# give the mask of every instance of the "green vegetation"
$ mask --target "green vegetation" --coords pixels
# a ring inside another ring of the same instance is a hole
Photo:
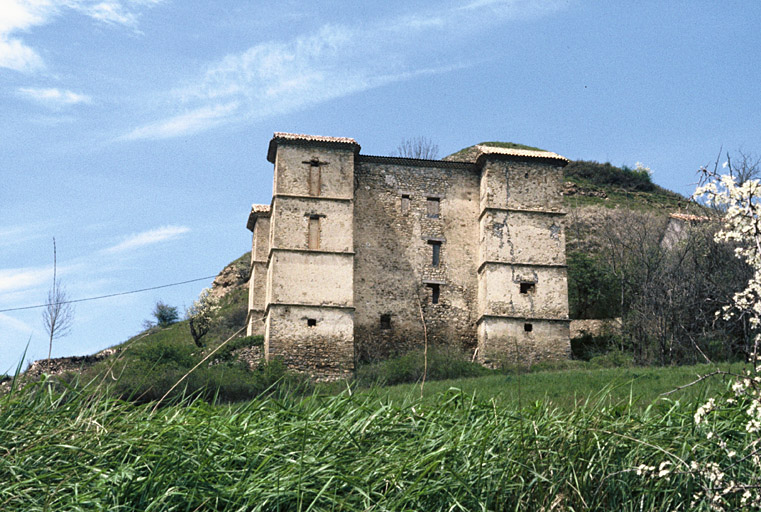
[[[462,149],[444,158],[445,160],[460,161],[474,161],[477,155],[476,146],[480,145],[511,149],[519,149],[539,151],[546,151],[539,148],[512,142],[488,141],[490,142],[482,142]]]
[[[682,510],[695,492],[707,489],[711,483],[689,467],[691,462],[730,459],[693,424],[698,403],[679,393],[659,401],[656,407],[635,407],[640,383],[653,376],[636,375],[631,386],[612,384],[628,377],[601,369],[599,373],[553,372],[519,376],[494,376],[448,383],[427,384],[423,400],[414,397],[420,386],[394,397],[393,389],[300,398],[287,393],[228,407],[214,407],[199,399],[184,399],[158,409],[114,399],[100,387],[71,385],[60,391],[47,380],[0,397],[0,482],[0,508],[5,511],[78,510],[494,510]],[[733,449],[753,437],[743,433],[739,411],[710,426]],[[739,482],[755,482],[753,462],[747,458],[726,464],[727,477]],[[536,401],[532,387],[558,391],[564,396]],[[738,494],[723,496],[728,509],[738,509]],[[708,500],[689,507],[693,510],[709,510]],[[518,389],[519,405],[505,394]],[[655,477],[663,467],[669,475]]]

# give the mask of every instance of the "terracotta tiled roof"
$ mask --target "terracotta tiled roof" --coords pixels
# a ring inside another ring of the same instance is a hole
[[[695,222],[706,222],[710,220],[710,218],[706,216],[699,216],[690,214],[678,213],[672,213],[668,216],[671,218],[684,221]]]
[[[314,145],[341,147],[354,146],[356,152],[360,150],[360,146],[353,138],[320,136],[303,134],[296,134],[281,132],[275,132],[270,142],[267,157],[268,161],[274,163],[277,145],[282,142],[289,142],[297,144]]]
[[[270,217],[270,205],[253,204],[247,222],[247,229],[253,232],[257,217]]]
[[[553,152],[523,149],[505,148],[483,145],[477,145],[475,147],[479,153],[479,157],[486,154],[503,155],[518,157],[529,158],[552,159],[562,161],[560,162],[568,163],[568,159]]]
[[[311,142],[330,142],[334,143],[357,144],[357,143],[353,138],[321,136],[304,134],[296,134],[284,132],[275,132],[272,139],[287,140],[295,140]]]
[[[258,204],[253,204],[252,206],[251,213],[261,214],[265,213],[269,214],[270,212],[270,205]]]

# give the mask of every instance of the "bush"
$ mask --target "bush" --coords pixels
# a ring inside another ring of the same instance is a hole
[[[364,386],[379,385],[392,385],[404,383],[416,382],[422,379],[424,371],[424,354],[422,350],[414,350],[398,357],[362,366],[357,369],[356,379],[359,384]],[[474,362],[469,361],[463,353],[456,349],[444,347],[437,347],[428,349],[428,357],[427,380],[440,380],[473,377],[489,374],[491,371]]]
[[[262,361],[256,370],[251,371],[241,364],[221,364],[213,366],[202,365],[187,376],[167,397],[168,404],[188,397],[199,397],[211,402],[233,402],[251,399],[265,392],[277,395],[302,394],[309,392],[313,387],[307,377],[289,372],[281,361],[275,360],[269,363]],[[126,362],[113,390],[118,397],[137,403],[147,403],[161,399],[198,361],[193,360],[191,365],[186,366],[178,364],[177,359],[164,357],[160,362],[151,362],[145,359],[139,358]]]
[[[607,368],[630,367],[634,366],[634,358],[631,354],[617,350],[610,350],[609,352],[591,358],[589,362],[590,366],[602,368]]]
[[[159,300],[156,304],[152,313],[156,320],[157,325],[162,328],[167,327],[177,322],[179,318],[178,308],[166,304]]]
[[[602,164],[592,161],[580,161],[571,161],[564,169],[565,176],[570,178],[574,177],[583,179],[597,185],[604,186],[614,186],[629,190],[636,191],[651,192],[656,190],[656,186],[652,181],[650,174],[639,169],[632,169],[626,166],[620,168],[607,163]]]

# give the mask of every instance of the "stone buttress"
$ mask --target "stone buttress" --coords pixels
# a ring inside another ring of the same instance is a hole
[[[481,171],[480,187],[478,292],[478,360],[489,367],[506,362],[532,363],[539,360],[567,358],[570,354],[566,262],[562,202],[563,168],[568,160],[551,152],[508,149],[478,146],[480,153],[476,162]]]
[[[282,358],[287,366],[320,377],[334,377],[352,373],[354,366],[354,325],[353,280],[354,254],[353,231],[354,207],[354,158],[360,147],[355,140],[276,133],[270,143],[268,160],[274,164],[273,196],[269,220],[269,249],[264,300],[264,353],[268,360],[274,357]]]

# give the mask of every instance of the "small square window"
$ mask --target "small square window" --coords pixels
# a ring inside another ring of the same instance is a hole
[[[427,218],[440,218],[440,198],[427,197]]]
[[[520,285],[520,293],[523,294],[527,294],[534,293],[536,289],[536,283],[532,282],[521,282]]]
[[[310,327],[315,327],[317,323],[317,320],[312,318],[308,318],[307,321],[307,326]]]
[[[527,332],[532,332],[533,330],[533,324],[531,323],[524,323],[524,331]]]
[[[389,314],[382,314],[380,317],[380,328],[384,330],[392,329],[391,328],[391,315]]]

